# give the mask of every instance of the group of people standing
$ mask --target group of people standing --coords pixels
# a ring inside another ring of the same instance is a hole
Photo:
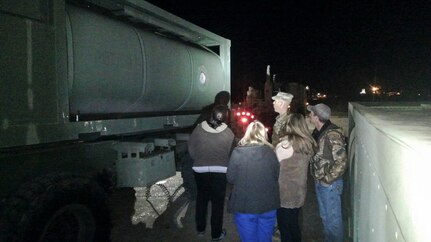
[[[197,234],[202,237],[205,233],[208,202],[211,202],[211,235],[214,242],[225,238],[226,232],[223,228],[223,213],[227,181],[233,185],[228,204],[228,211],[233,213],[234,222],[241,240],[245,242],[258,241],[271,241],[275,225],[278,225],[282,241],[301,241],[301,232],[299,222],[299,212],[305,201],[307,186],[308,170],[314,179],[316,194],[324,229],[325,241],[337,242],[343,240],[343,229],[341,209],[341,195],[343,187],[342,176],[346,168],[347,155],[345,139],[340,128],[330,122],[331,110],[326,104],[308,105],[310,122],[316,127],[311,134],[303,114],[289,112],[289,106],[293,98],[289,93],[279,92],[273,99],[274,110],[277,114],[270,143],[264,124],[256,120],[249,124],[244,135],[238,142],[233,133],[226,124],[229,113],[227,105],[213,105],[210,115],[196,126],[189,139],[188,147],[190,155],[193,160],[193,167],[197,189],[196,206],[196,224]]]

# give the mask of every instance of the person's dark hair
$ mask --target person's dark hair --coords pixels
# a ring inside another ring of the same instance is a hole
[[[228,107],[224,105],[215,105],[213,109],[211,114],[206,120],[210,127],[211,127],[214,129],[215,129],[220,126],[223,122],[225,122],[228,115]]]
[[[218,105],[217,104],[227,105],[229,103],[230,99],[230,93],[226,91],[220,91],[220,92],[216,94],[214,102],[214,104]]]

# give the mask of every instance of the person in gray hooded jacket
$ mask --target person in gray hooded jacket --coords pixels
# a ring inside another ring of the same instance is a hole
[[[207,207],[211,200],[211,234],[214,242],[221,240],[226,236],[226,232],[223,228],[223,216],[226,186],[226,172],[230,154],[234,143],[234,135],[224,122],[228,114],[227,106],[219,105],[213,108],[212,114],[204,121],[197,125],[192,133],[188,142],[188,150],[190,155],[193,160],[193,168],[197,189],[195,221],[198,235],[204,235],[206,227]]]

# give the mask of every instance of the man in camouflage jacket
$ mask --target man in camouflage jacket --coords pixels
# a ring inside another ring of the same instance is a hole
[[[310,162],[310,172],[315,180],[315,187],[319,208],[320,215],[324,228],[325,242],[343,242],[343,228],[341,206],[341,196],[343,188],[343,181],[342,176],[346,170],[347,156],[345,139],[340,128],[330,122],[331,109],[326,104],[318,104],[314,106],[308,106],[307,109],[310,113],[310,121],[314,124],[315,128],[312,134],[319,146],[317,153],[312,158]]]
[[[275,148],[280,141],[280,137],[281,138],[287,135],[286,130],[286,126],[289,115],[289,106],[292,100],[293,96],[292,94],[283,92],[278,92],[277,95],[276,95],[271,98],[275,101],[273,103],[274,111],[280,114],[276,117],[276,121],[274,125],[272,134],[271,138],[272,144]]]

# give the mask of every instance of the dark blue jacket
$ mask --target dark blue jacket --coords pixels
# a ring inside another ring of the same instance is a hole
[[[275,153],[268,145],[251,145],[249,146],[238,146],[233,151],[229,163],[227,173],[227,178],[229,183],[233,184],[233,188],[228,207],[231,212],[258,214],[271,211],[279,208],[280,204],[278,180],[279,174],[279,163]]]

